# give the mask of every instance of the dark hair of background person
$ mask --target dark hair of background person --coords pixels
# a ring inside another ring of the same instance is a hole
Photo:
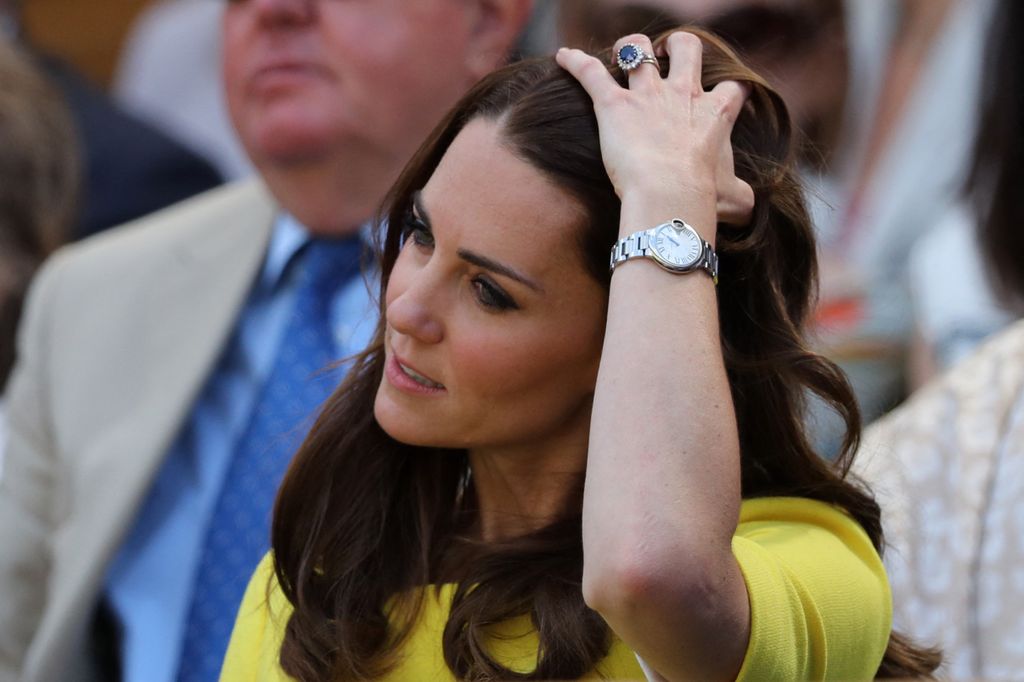
[[[482,543],[468,538],[476,507],[466,451],[409,446],[391,439],[376,423],[372,409],[384,366],[383,320],[370,347],[357,358],[351,373],[326,404],[287,473],[275,505],[272,538],[276,574],[285,595],[295,607],[287,625],[280,656],[283,670],[301,681],[368,679],[385,673],[419,613],[425,586],[455,582],[457,587],[442,639],[446,664],[459,679],[575,679],[588,672],[607,654],[612,634],[600,616],[585,605],[582,593],[581,478],[573,501],[561,519],[534,532],[500,543]],[[794,495],[826,501],[849,511],[880,549],[882,537],[878,506],[868,494],[844,478],[860,435],[859,413],[846,378],[832,363],[808,350],[801,334],[811,308],[816,278],[815,242],[793,166],[790,123],[782,100],[718,40],[704,34],[703,83],[707,89],[728,78],[751,84],[752,93],[732,133],[737,174],[753,186],[757,203],[749,227],[719,226],[718,240],[722,277],[718,290],[723,350],[739,423],[743,497]],[[580,257],[593,278],[609,286],[608,253],[618,234],[620,204],[603,166],[593,103],[578,83],[549,57],[508,66],[484,79],[455,108],[414,157],[389,195],[386,212],[389,227],[383,245],[382,292],[398,255],[413,193],[424,186],[458,132],[472,119],[501,120],[501,136],[512,150],[580,202],[589,218],[579,228]],[[514,673],[488,655],[488,625],[529,613],[540,640],[538,667],[530,674]],[[840,412],[848,429],[839,462],[829,465],[813,451],[802,424],[803,399],[809,389]],[[927,675],[939,663],[936,652],[919,651],[894,634],[880,672],[892,676]],[[612,69],[621,85],[625,75]]]
[[[798,157],[803,164],[822,169],[827,166],[841,135],[846,96],[845,80],[848,76],[849,58],[846,48],[846,17],[842,0],[750,0],[716,9],[693,2],[700,10],[695,16],[685,16],[686,2],[634,0],[628,3],[587,0],[559,0],[558,31],[568,46],[591,50],[614,43],[619,36],[640,33],[653,37],[682,24],[707,30],[725,41],[739,56],[779,89],[792,88],[791,117],[799,127]],[[816,69],[825,73],[830,81],[826,89],[839,88],[835,99],[820,100],[822,93],[808,94],[807,75],[795,76],[793,65],[816,60]]]
[[[967,181],[967,193],[978,219],[978,238],[983,255],[990,265],[989,278],[997,294],[1005,304],[1020,312],[1024,312],[1024,203],[1020,199],[1020,190],[1024,183],[1024,135],[1021,131],[1024,114],[1024,3],[1014,0],[1002,0],[993,14],[989,37],[982,85],[981,112],[972,168]]]
[[[842,0],[806,0],[802,2],[780,2],[774,3],[754,2],[726,8],[717,14],[709,12],[705,19],[678,15],[667,7],[641,0],[628,4],[603,5],[592,0],[561,0],[559,21],[562,33],[574,43],[591,43],[590,47],[607,45],[621,36],[639,32],[654,37],[683,23],[697,25],[721,38],[742,58],[785,55],[798,56],[825,34],[825,29],[837,22],[842,26],[844,15]]]
[[[208,160],[171,137],[126,111],[105,93],[83,77],[74,66],[35,45],[22,25],[24,0],[0,0],[0,38],[6,39],[25,50],[45,79],[61,96],[69,113],[78,153],[80,184],[74,215],[68,228],[70,240],[79,240],[104,230],[144,216],[222,184],[224,179]]]
[[[75,214],[78,189],[78,162],[73,125],[62,98],[35,68],[33,62],[9,41],[0,39],[0,138],[3,142],[3,150],[0,154],[0,393],[2,393],[15,359],[15,337],[24,297],[33,274],[44,258],[65,241]]]
[[[0,39],[15,40],[21,32],[21,26],[20,17],[22,0],[0,0]]]

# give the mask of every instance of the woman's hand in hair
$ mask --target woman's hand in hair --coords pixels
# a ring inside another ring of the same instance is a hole
[[[593,99],[600,132],[601,147],[606,169],[627,214],[635,203],[665,205],[690,213],[681,215],[714,244],[714,223],[745,224],[750,217],[754,201],[752,187],[735,176],[730,135],[747,95],[746,86],[734,81],[723,81],[707,92],[702,85],[701,40],[691,33],[677,32],[670,35],[655,51],[668,61],[667,75],[663,78],[658,67],[645,62],[628,73],[629,89],[622,87],[600,60],[579,50],[561,49],[556,57],[559,64],[577,78]],[[650,54],[653,48],[646,36],[634,35],[619,40],[614,50],[626,43],[634,43]],[[715,215],[703,215],[708,196],[714,198]],[[653,216],[657,222],[672,216]]]

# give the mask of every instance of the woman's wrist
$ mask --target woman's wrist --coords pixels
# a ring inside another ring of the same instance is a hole
[[[716,193],[713,185],[709,183],[705,187],[696,184],[676,185],[670,188],[643,187],[623,192],[620,217],[619,237],[623,238],[639,230],[647,229],[675,218],[680,218],[692,226],[702,238],[714,246],[717,228],[716,205]]]

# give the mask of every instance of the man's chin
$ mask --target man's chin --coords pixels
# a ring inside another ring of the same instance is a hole
[[[265,127],[256,135],[250,136],[246,145],[252,157],[269,163],[286,165],[311,163],[326,158],[332,150],[335,137],[318,126],[299,123]]]

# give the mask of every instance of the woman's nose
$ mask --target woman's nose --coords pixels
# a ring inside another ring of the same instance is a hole
[[[443,326],[437,313],[438,293],[428,286],[427,273],[421,271],[415,278],[401,282],[392,279],[389,285],[389,294],[393,287],[400,287],[395,296],[388,296],[388,303],[385,314],[388,325],[397,332],[415,339],[423,343],[434,344],[443,340]]]

